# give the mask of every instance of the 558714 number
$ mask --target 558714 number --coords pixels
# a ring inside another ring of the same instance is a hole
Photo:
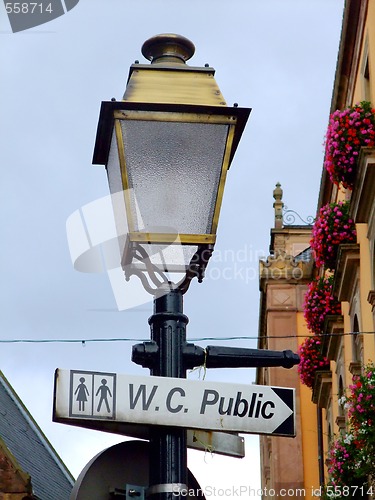
[[[326,488],[326,494],[328,498],[334,499],[338,497],[342,498],[343,497],[353,498],[357,493],[357,495],[361,494],[361,497],[365,498],[368,495],[372,495],[375,491],[372,486],[367,487],[363,486],[357,487],[359,486],[335,486],[328,485]]]
[[[50,14],[53,12],[52,5],[51,3],[46,4],[42,3],[32,2],[9,2],[5,4],[6,13],[11,14],[39,14],[47,12]]]

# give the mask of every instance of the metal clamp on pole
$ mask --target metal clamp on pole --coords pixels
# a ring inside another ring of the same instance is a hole
[[[185,495],[188,490],[188,486],[186,484],[178,483],[170,483],[168,484],[160,484],[154,485],[150,487],[146,490],[146,498],[147,498],[153,495],[163,493],[172,493],[177,496],[181,494]]]

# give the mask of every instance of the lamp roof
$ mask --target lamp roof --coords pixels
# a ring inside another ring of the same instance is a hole
[[[152,64],[163,62],[168,62],[168,61],[176,63],[183,64],[192,57],[195,51],[195,46],[190,40],[180,35],[174,34],[160,34],[150,38],[144,42],[141,51],[145,58],[151,61]]]

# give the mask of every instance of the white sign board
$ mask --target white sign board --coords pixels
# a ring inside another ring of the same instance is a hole
[[[88,419],[97,421],[101,420],[134,424],[172,426],[215,431],[281,435],[288,436],[295,436],[294,407],[295,389],[253,385],[245,385],[149,376],[140,376],[72,370],[56,370],[55,384],[54,420],[60,421]]]

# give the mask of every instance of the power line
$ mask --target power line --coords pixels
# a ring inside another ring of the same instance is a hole
[[[188,339],[189,342],[210,341],[223,341],[246,340],[273,339],[289,339],[313,337],[325,338],[330,337],[338,337],[352,335],[360,335],[375,334],[374,330],[364,332],[342,332],[316,335],[314,334],[309,335],[295,334],[281,335],[243,336],[213,337],[200,337]],[[97,338],[75,339],[0,339],[0,343],[5,344],[27,343],[32,344],[44,344],[69,343],[73,344],[75,343],[84,345],[88,343],[123,342],[140,342],[149,341],[149,339],[137,338]]]

